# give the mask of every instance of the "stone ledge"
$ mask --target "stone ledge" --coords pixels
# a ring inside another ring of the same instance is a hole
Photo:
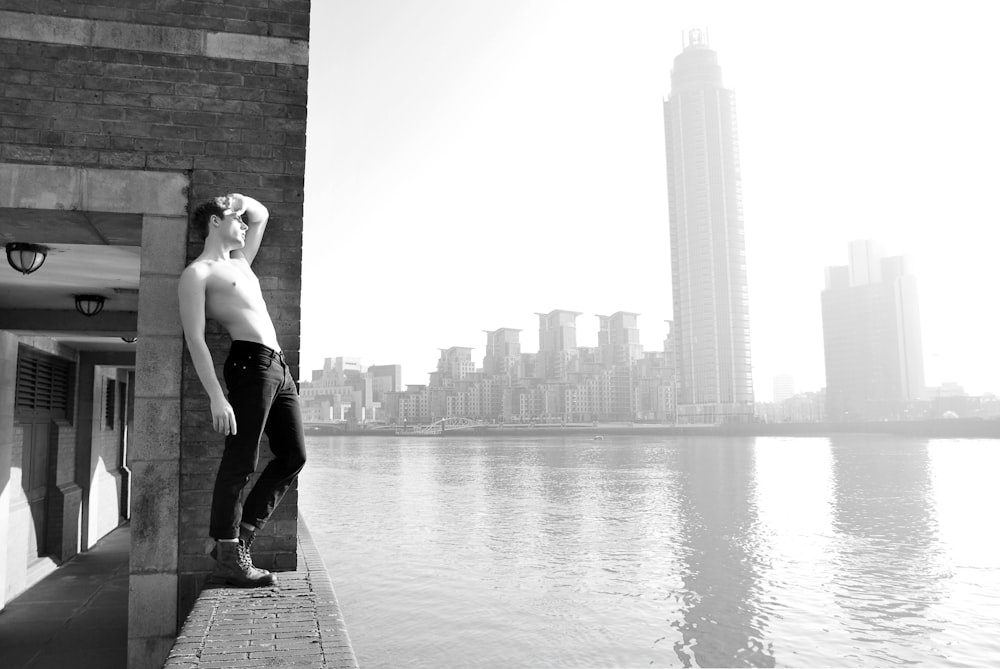
[[[308,41],[287,38],[196,30],[185,28],[127,23],[89,19],[51,16],[11,11],[0,11],[0,38],[58,44],[123,49],[141,51],[298,65],[308,65]]]
[[[279,586],[267,588],[247,589],[208,586],[202,591],[176,640],[163,669],[205,669],[218,666],[248,667],[265,666],[293,666],[320,669],[357,669],[358,665],[329,576],[302,518],[298,523],[300,570],[279,573]]]

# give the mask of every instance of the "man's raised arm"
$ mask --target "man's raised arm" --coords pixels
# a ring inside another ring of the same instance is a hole
[[[267,208],[254,198],[237,193],[229,194],[229,207],[235,212],[241,215],[248,228],[246,232],[244,248],[231,252],[231,257],[244,257],[248,264],[252,264],[261,244],[264,232],[269,216],[269,212]]]
[[[214,429],[226,435],[236,434],[237,428],[234,410],[228,401],[215,372],[214,363],[205,339],[205,296],[207,275],[196,265],[191,265],[183,272],[180,278],[178,290],[181,321],[187,345],[198,376],[209,397]]]

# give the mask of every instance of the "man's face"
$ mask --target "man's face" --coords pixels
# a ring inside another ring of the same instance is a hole
[[[220,225],[220,232],[225,239],[238,242],[241,248],[245,243],[245,237],[248,227],[239,214],[235,213],[231,207],[231,203],[228,197],[220,197],[216,199],[216,203],[224,209]]]

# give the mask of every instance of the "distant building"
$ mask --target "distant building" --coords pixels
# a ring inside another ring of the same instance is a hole
[[[666,423],[673,422],[674,416],[673,393],[674,389],[672,360],[669,352],[645,352],[642,359],[637,362],[635,378],[637,389],[635,418],[645,421]]]
[[[389,393],[388,413],[391,421],[401,423],[419,423],[430,422],[431,416],[431,404],[428,386],[409,384],[404,392]]]
[[[822,422],[826,420],[825,400],[825,393],[821,391],[796,394],[779,402],[755,402],[755,412],[758,419],[768,423],[809,423]]]
[[[371,378],[357,358],[338,357],[325,359],[323,370],[312,370],[312,381],[301,383],[300,390],[302,416],[305,422],[343,422],[359,423],[371,418],[372,396]]]
[[[323,370],[312,370],[311,381],[301,383],[300,391],[302,416],[305,422],[336,422],[361,423],[387,420],[385,406],[390,394],[399,392],[402,387],[401,365],[382,365],[365,368],[359,358],[338,357],[325,359]]]
[[[773,377],[773,403],[781,403],[795,395],[795,384],[794,377],[789,374],[778,374]]]
[[[371,374],[372,384],[373,398],[380,401],[384,393],[397,391],[402,389],[402,380],[401,365],[374,365],[369,367],[367,371]]]
[[[581,313],[562,310],[556,310],[548,313],[538,313],[539,319],[539,348],[535,368],[536,377],[549,381],[566,381],[573,359],[577,356],[576,318]]]
[[[929,399],[948,397],[963,397],[968,395],[965,390],[960,384],[953,382],[944,382],[939,386],[926,389],[926,394]]]
[[[441,349],[441,354],[437,366],[437,371],[431,373],[430,387],[451,387],[475,372],[476,368],[471,356],[473,349],[468,347],[451,347],[447,349]]]
[[[884,257],[881,246],[870,240],[852,242],[849,247],[849,265],[826,268],[825,289],[821,296],[827,390],[827,414],[830,421],[901,419],[913,416],[913,407],[924,396],[924,370],[919,307],[916,280],[905,257]]]
[[[960,384],[953,382],[944,382],[940,386],[927,388],[926,395],[926,417],[933,418],[995,418],[1000,416],[1000,403],[994,395],[988,393],[981,396],[970,396]]]
[[[600,327],[598,334],[598,346],[601,364],[604,374],[606,405],[601,407],[606,417],[618,420],[631,420],[635,418],[636,407],[638,399],[634,381],[635,365],[642,357],[642,349],[637,322],[638,314],[620,311],[610,316],[598,316]]]
[[[523,375],[522,368],[522,357],[519,339],[520,329],[502,328],[495,331],[487,331],[486,352],[482,369],[486,375],[508,375],[515,380]]]
[[[753,390],[751,364],[749,314],[739,158],[734,91],[724,88],[716,52],[710,49],[703,31],[688,31],[684,48],[674,61],[669,98],[664,102],[665,129],[669,200],[673,305],[678,371],[677,419],[685,423],[747,422],[753,419]]]
[[[388,394],[402,389],[402,380],[401,365],[372,365],[368,369],[371,386],[371,409],[368,419],[380,421],[385,420],[384,409]]]

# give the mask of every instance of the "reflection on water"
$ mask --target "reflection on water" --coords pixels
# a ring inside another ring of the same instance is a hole
[[[767,566],[759,544],[753,440],[746,439],[700,443],[698,439],[689,439],[680,444],[681,490],[682,503],[678,535],[683,565],[682,589],[678,593],[684,604],[683,619],[671,624],[681,632],[681,638],[674,642],[674,650],[684,667],[752,666],[769,667],[776,665],[766,635],[766,618],[761,609],[761,572]]]
[[[311,438],[310,463],[300,482],[300,506],[331,572],[362,667],[402,667],[865,666],[897,664],[975,666],[994,664],[1000,646],[989,631],[1000,617],[1000,573],[991,518],[981,511],[998,507],[1000,491],[983,473],[1000,467],[1000,448],[991,440],[922,441],[857,436],[832,439],[745,439],[612,437],[598,443],[581,438]]]
[[[950,574],[942,561],[944,550],[938,539],[928,447],[927,441],[891,442],[875,437],[858,437],[848,440],[834,440],[832,450],[834,529],[837,535],[832,586],[837,602],[847,620],[847,628],[865,654],[885,664],[896,664],[906,661],[895,651],[896,639],[909,635],[924,639],[941,630],[947,623],[929,614],[929,609],[941,601]],[[860,656],[853,654],[847,658],[861,660]],[[943,654],[937,661],[947,660]]]

